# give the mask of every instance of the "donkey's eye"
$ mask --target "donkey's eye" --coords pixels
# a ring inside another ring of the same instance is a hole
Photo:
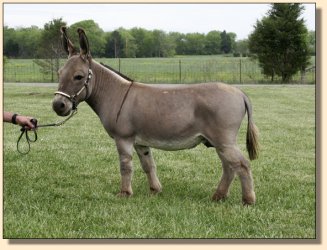
[[[83,76],[81,75],[76,75],[75,77],[74,75],[74,80],[79,80],[83,79]]]

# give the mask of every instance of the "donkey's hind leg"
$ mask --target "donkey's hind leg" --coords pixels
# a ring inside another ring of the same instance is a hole
[[[227,196],[228,192],[228,188],[234,177],[234,173],[238,174],[240,178],[242,189],[242,200],[244,204],[255,204],[255,195],[253,185],[252,173],[250,167],[249,161],[247,161],[241,153],[237,146],[225,147],[221,149],[217,150],[218,154],[222,161],[224,170],[222,178],[219,184],[216,192],[213,197],[214,200],[218,200],[223,198]]]
[[[161,192],[162,188],[156,173],[156,166],[154,161],[152,155],[151,149],[148,147],[138,145],[134,145],[134,147],[137,153],[141,163],[143,169],[147,176],[150,188],[151,193],[155,194]]]

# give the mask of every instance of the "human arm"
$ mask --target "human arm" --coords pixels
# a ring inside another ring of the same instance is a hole
[[[16,114],[11,112],[8,112],[4,111],[3,114],[3,121],[6,122],[10,123],[17,124],[23,127],[27,127],[29,129],[34,129],[35,127],[33,123],[31,121],[32,117],[25,116]]]

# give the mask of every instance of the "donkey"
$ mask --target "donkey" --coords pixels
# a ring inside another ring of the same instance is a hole
[[[143,84],[132,80],[109,67],[105,67],[92,59],[87,37],[83,29],[78,29],[80,48],[78,53],[68,36],[66,28],[62,26],[61,35],[64,49],[68,55],[68,59],[64,66],[59,70],[59,86],[52,103],[53,109],[59,116],[68,116],[77,106],[81,102],[85,101],[93,110],[97,114],[110,137],[114,139],[119,156],[120,164],[121,184],[119,196],[128,197],[133,194],[131,182],[133,173],[132,158],[134,148],[140,160],[143,169],[147,176],[151,192],[155,194],[161,192],[162,188],[156,173],[156,166],[151,152],[150,147],[165,150],[173,150],[190,149],[202,143],[209,147],[214,147],[222,162],[223,172],[222,177],[212,199],[218,201],[226,198],[229,193],[229,187],[236,174],[240,176],[243,204],[255,204],[255,195],[252,174],[249,162],[242,154],[237,145],[237,135],[242,121],[246,113],[248,117],[246,144],[250,160],[256,159],[258,155],[258,130],[254,123],[252,115],[252,107],[248,98],[242,91],[234,87],[221,83],[183,84]]]

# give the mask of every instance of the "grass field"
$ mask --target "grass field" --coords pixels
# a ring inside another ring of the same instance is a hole
[[[31,145],[31,152],[24,156],[16,152],[16,141],[20,133],[19,128],[11,124],[4,124],[3,140],[4,144],[4,195],[3,238],[209,238],[230,239],[234,238],[311,239],[316,238],[315,119],[315,86],[281,86],[241,86],[251,99],[254,107],[254,118],[261,133],[261,150],[259,159],[252,162],[257,202],[254,206],[244,207],[241,203],[241,192],[239,179],[235,179],[231,189],[230,197],[225,201],[216,203],[210,200],[222,173],[221,165],[214,150],[201,145],[191,150],[172,152],[153,150],[158,169],[158,176],[163,186],[163,192],[156,196],[150,196],[146,178],[135,155],[133,184],[134,196],[128,199],[116,198],[120,185],[120,178],[117,155],[113,140],[108,137],[96,116],[86,104],[81,104],[77,115],[61,127],[39,129],[37,142]],[[56,85],[48,87],[13,84],[4,84],[4,109],[37,117],[40,124],[60,120],[51,109],[51,102]],[[245,153],[245,139],[246,121],[245,119],[238,138],[241,149]]]
[[[96,61],[104,63],[118,70],[137,81],[148,83],[187,83],[220,81],[228,83],[271,83],[270,79],[261,74],[261,70],[258,65],[257,61],[249,58],[225,57],[226,56],[183,56],[171,58],[130,58],[118,60],[119,59],[101,58]],[[51,75],[45,75],[40,73],[40,67],[30,59],[11,59],[5,64],[4,71],[4,78],[5,82],[51,82]],[[310,70],[306,75],[305,83],[315,83],[315,71]],[[300,73],[293,77],[293,83],[302,83]],[[315,65],[315,57],[311,58],[311,66]],[[54,82],[57,82],[56,75],[54,73]],[[275,82],[281,81],[276,77]],[[66,60],[61,60],[62,65]]]

